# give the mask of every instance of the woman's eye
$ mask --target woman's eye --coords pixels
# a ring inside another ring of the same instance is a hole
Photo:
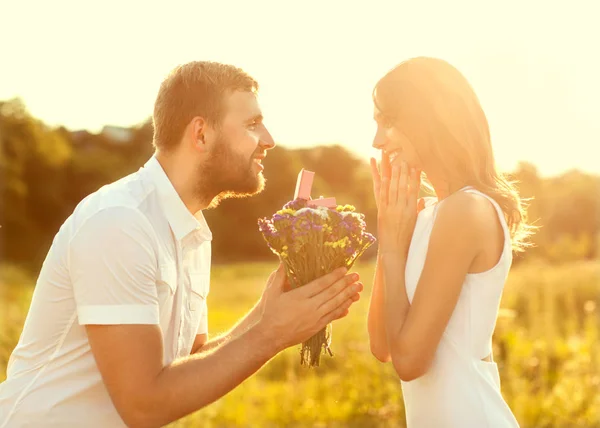
[[[379,124],[382,128],[387,129],[391,128],[392,126],[392,124],[390,120],[386,118],[382,118],[379,120]]]

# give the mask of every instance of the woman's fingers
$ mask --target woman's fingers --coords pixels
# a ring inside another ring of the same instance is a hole
[[[406,162],[403,161],[398,181],[398,202],[401,207],[406,207],[407,203],[408,173],[409,169]]]
[[[379,184],[381,179],[379,167],[375,158],[372,157],[370,160],[371,171],[374,183],[376,183],[375,182]]]
[[[379,203],[379,211],[382,207],[386,207],[390,203],[389,196],[389,189],[391,177],[391,173],[389,156],[384,152],[382,152],[382,159],[381,164],[379,170],[381,179],[380,183],[379,196],[380,194]]]
[[[420,190],[421,182],[421,173],[418,169],[414,168],[411,169],[410,180],[410,190],[411,194],[415,197],[415,200],[417,198]]]
[[[399,188],[400,170],[398,166],[394,165],[392,168],[392,173],[389,188],[389,193],[388,200],[389,205],[397,205],[399,197]]]
[[[386,176],[382,176],[379,194],[379,212],[381,213],[382,209],[388,206],[389,202],[389,193],[390,181],[390,177]]]
[[[372,178],[373,180],[373,188],[377,206],[379,205],[380,190],[381,184],[381,178],[378,166],[377,167],[377,162],[375,158],[371,158],[370,161]]]
[[[391,178],[391,167],[390,163],[389,154],[388,156],[384,150],[382,153],[381,170],[381,174],[382,178],[387,177],[387,178]]]

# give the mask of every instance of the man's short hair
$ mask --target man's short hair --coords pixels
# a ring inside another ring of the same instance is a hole
[[[181,139],[185,128],[194,117],[201,116],[212,126],[219,127],[225,111],[224,106],[225,95],[238,91],[258,92],[258,84],[254,79],[241,69],[231,65],[204,61],[194,61],[179,66],[172,70],[161,84],[155,103],[153,117],[154,132],[153,145],[158,149],[167,152],[175,148]]]

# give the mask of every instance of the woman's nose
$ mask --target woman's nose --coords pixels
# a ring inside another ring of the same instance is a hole
[[[373,148],[381,150],[385,145],[386,139],[384,130],[378,129],[375,135],[372,145]]]

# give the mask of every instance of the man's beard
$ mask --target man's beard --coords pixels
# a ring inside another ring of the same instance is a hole
[[[261,172],[257,174],[254,164],[255,155],[262,152],[258,147],[249,159],[232,151],[230,142],[220,136],[216,142],[212,153],[205,163],[199,167],[198,177],[197,196],[203,203],[208,205],[208,209],[217,207],[222,200],[232,198],[241,198],[256,195],[264,189],[266,180]]]

